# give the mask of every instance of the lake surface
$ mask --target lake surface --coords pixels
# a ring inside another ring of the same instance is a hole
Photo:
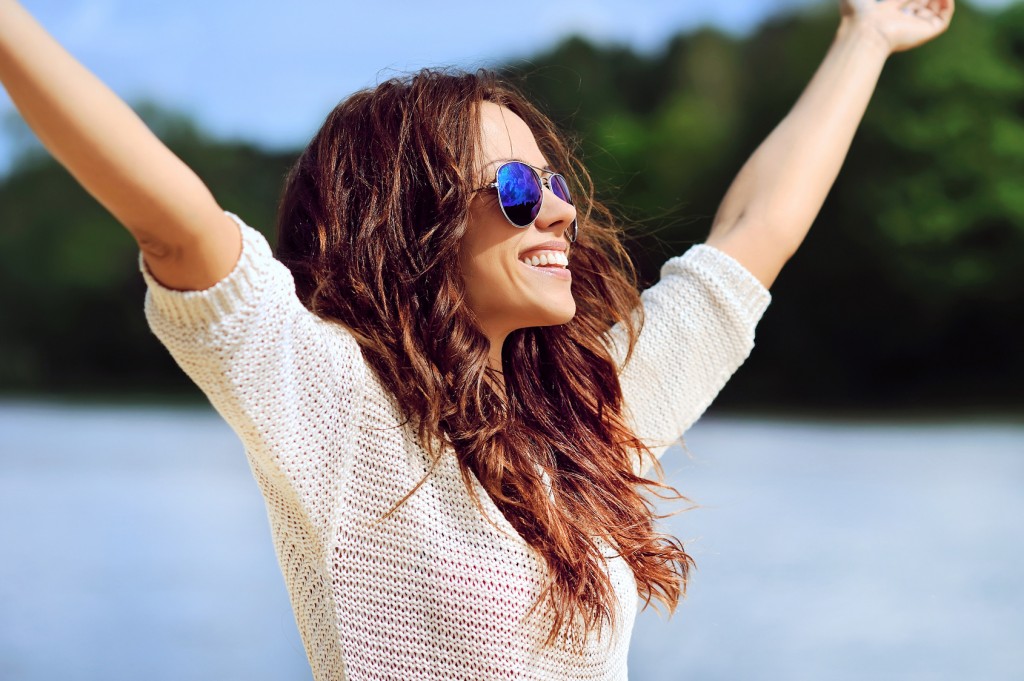
[[[670,620],[651,608],[639,614],[632,638],[629,675],[633,681],[722,680],[1015,680],[1024,679],[1024,424],[963,422],[910,424],[729,419],[708,415],[692,428],[683,447],[670,449],[662,460],[670,484],[702,506],[664,520],[664,529],[682,539],[698,563],[688,594]],[[211,409],[84,407],[0,401],[0,680],[309,680],[310,673],[274,555],[263,503],[236,436]]]

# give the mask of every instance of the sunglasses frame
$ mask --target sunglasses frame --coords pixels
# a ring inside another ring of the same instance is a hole
[[[551,184],[551,179],[556,176],[560,178],[566,187],[566,192],[568,197],[568,184],[563,175],[546,169],[536,167],[522,161],[512,160],[501,163],[495,170],[495,181],[475,191],[482,191],[490,189],[498,190],[498,174],[503,167],[514,164],[519,164],[531,169],[541,188],[541,197],[538,206],[538,214],[543,204],[545,196],[543,191],[545,187],[557,197]],[[504,216],[509,223],[518,228],[523,229],[528,228],[533,221],[525,225],[518,225],[510,219],[501,199],[499,190],[498,203]],[[570,243],[575,243],[578,235],[578,221],[575,217],[571,225],[572,235],[567,238]],[[575,205],[571,200],[565,201],[570,205]]]

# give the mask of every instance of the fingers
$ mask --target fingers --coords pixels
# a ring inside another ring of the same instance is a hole
[[[942,25],[948,18],[948,14],[952,13],[952,0],[908,0],[901,6],[900,11],[906,14],[919,18],[935,25]]]
[[[934,16],[944,19],[946,14],[951,11],[951,7],[952,3],[951,0],[928,0],[927,5],[928,10],[930,10]]]

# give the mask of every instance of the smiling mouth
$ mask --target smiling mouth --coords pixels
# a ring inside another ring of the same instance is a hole
[[[520,261],[528,265],[535,267],[560,267],[564,268],[568,266],[568,258],[565,252],[550,250],[537,253],[536,255],[521,257]]]
[[[569,269],[564,265],[557,264],[541,265],[533,265],[523,260],[519,260],[520,264],[540,274],[564,280],[570,280],[572,275]]]

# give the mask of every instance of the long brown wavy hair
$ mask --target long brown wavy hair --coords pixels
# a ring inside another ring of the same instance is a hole
[[[625,422],[616,365],[602,336],[617,322],[626,325],[629,357],[643,322],[636,274],[610,210],[596,200],[590,176],[549,119],[496,73],[427,69],[354,94],[334,108],[288,174],[279,208],[277,257],[292,271],[302,303],[318,316],[341,323],[354,334],[370,367],[395,398],[435,466],[449,442],[455,451],[466,486],[483,512],[471,481],[470,470],[513,527],[547,562],[550,577],[532,610],[547,598],[555,614],[547,646],[579,617],[584,628],[574,640],[615,620],[615,596],[596,537],[606,539],[631,567],[646,607],[654,596],[673,612],[685,588],[692,561],[678,541],[653,529],[654,507],[638,488],[677,490],[633,474],[633,464],[649,456],[663,481],[661,467]],[[489,343],[468,307],[458,257],[474,189],[479,185],[480,105],[484,100],[503,105],[526,121],[547,161],[567,178],[577,208],[579,235],[570,252],[576,315],[565,325],[519,329],[509,335],[501,351],[505,395],[496,394],[487,363]],[[550,479],[551,497],[540,472]]]

